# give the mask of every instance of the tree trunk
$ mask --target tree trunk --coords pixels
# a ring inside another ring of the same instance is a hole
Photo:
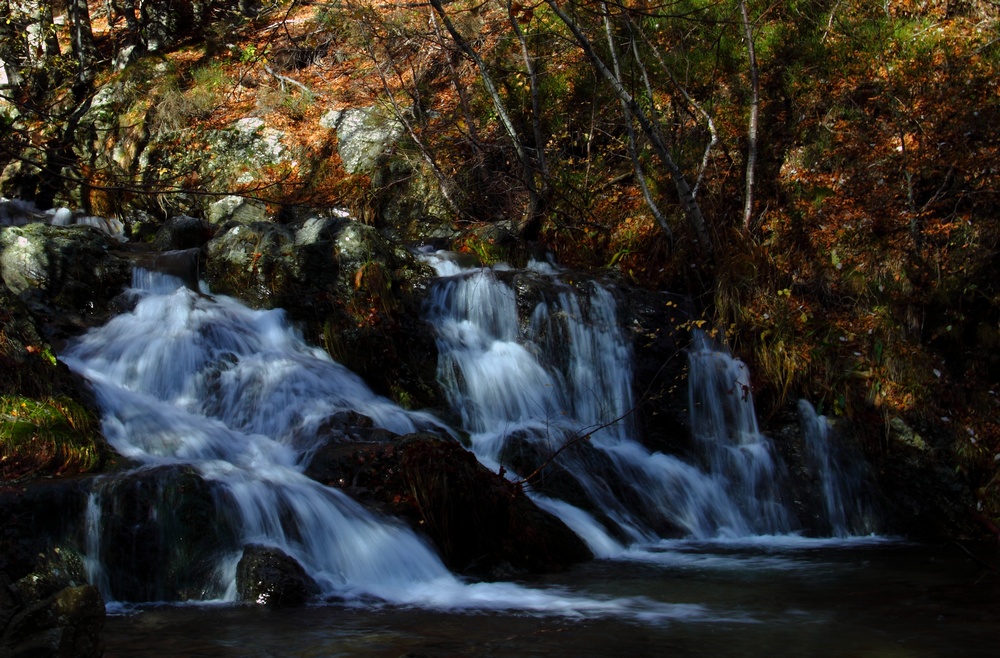
[[[756,163],[758,151],[758,125],[760,100],[759,83],[759,72],[755,52],[752,26],[745,0],[739,0],[745,39],[747,44],[751,82],[751,104],[748,131],[748,151],[747,155],[743,219],[743,230],[748,236],[752,231]]]
[[[161,51],[171,44],[175,27],[174,10],[167,0],[142,0],[140,7],[140,24],[143,42],[149,52]]]
[[[627,103],[620,99],[627,129],[629,141],[629,151],[636,177],[646,203],[671,246],[673,245],[673,233],[666,218],[663,214],[653,198],[646,179],[638,154],[632,114]],[[618,52],[614,40],[611,19],[606,3],[601,4],[604,15],[604,25],[615,76],[621,80],[621,73]],[[636,56],[636,62],[642,69],[643,76],[648,90],[649,86],[648,77],[641,61]]]
[[[532,105],[532,125],[535,144],[535,158],[544,186],[548,179],[548,172],[545,153],[545,138],[542,130],[541,115],[541,103],[535,58],[531,55],[526,37],[520,25],[519,18],[515,13],[511,0],[506,0],[506,6],[510,23],[520,44],[522,57],[527,72]]]
[[[639,24],[629,20],[630,30],[638,33],[674,86],[691,108],[702,116],[711,137],[704,150],[696,179],[692,189],[692,195],[696,198],[704,174],[709,164],[711,152],[718,142],[718,134],[712,116],[690,94],[673,73],[654,42],[646,35]],[[640,60],[637,47],[633,44],[633,51],[636,62]],[[690,108],[684,107],[685,111],[697,121],[697,118]]]
[[[442,0],[429,0],[440,18],[445,28],[459,47],[476,65],[480,72],[481,78],[505,129],[512,141],[523,170],[523,181],[529,195],[530,203],[525,220],[519,228],[519,233],[529,232],[536,227],[541,209],[540,201],[534,179],[535,175],[534,167],[523,145],[510,116],[483,60],[467,41],[457,30],[444,9]]]
[[[641,127],[670,174],[676,190],[685,216],[694,232],[699,247],[708,255],[714,251],[705,219],[688,183],[680,168],[674,160],[659,130],[626,89],[621,82],[596,53],[590,41],[575,21],[553,0],[546,0],[546,3],[569,29],[580,47],[591,61],[598,74],[606,80],[620,100],[626,105],[639,122]]]
[[[60,54],[60,48],[54,24],[53,11],[52,2],[44,1],[38,2],[38,18],[42,41],[44,46],[43,51],[43,57],[48,60],[57,56]]]
[[[96,47],[91,26],[91,20],[87,0],[69,0],[68,9],[70,28],[70,37],[73,56],[77,64],[73,92],[78,101],[82,99],[92,85],[96,74],[95,66],[96,54]]]
[[[134,0],[110,0],[110,4],[113,9],[113,16],[115,21],[120,17],[125,18],[126,29],[137,36],[140,30],[140,24],[138,19]],[[109,21],[113,20],[110,15]]]

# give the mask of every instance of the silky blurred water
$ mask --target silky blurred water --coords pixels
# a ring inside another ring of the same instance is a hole
[[[334,604],[289,610],[226,606],[145,608],[110,617],[106,626],[107,657],[228,656],[536,656],[995,656],[1000,638],[1000,576],[982,568],[956,545],[929,547],[886,542],[760,542],[756,545],[675,543],[647,553],[641,560],[596,561],[565,573],[522,582],[534,588],[565,588],[591,598],[639,597],[696,611],[691,617],[643,619],[633,615],[562,616],[557,614],[446,612],[395,606],[360,607]]]
[[[593,284],[580,296],[553,280],[553,295],[533,309],[525,337],[513,304],[513,290],[485,271],[443,273],[429,315],[440,336],[443,380],[481,461],[495,468],[501,436],[510,432],[588,431],[591,443],[637,491],[635,509],[601,491],[601,476],[584,472],[585,461],[568,465],[629,541],[616,541],[585,509],[538,495],[539,504],[565,520],[603,558],[556,575],[472,584],[449,572],[420,535],[303,476],[302,468],[322,438],[325,420],[345,411],[359,411],[387,430],[403,433],[422,428],[448,433],[433,416],[407,411],[372,393],[359,378],[304,341],[278,311],[252,311],[232,300],[198,293],[155,277],[143,285],[137,308],[78,339],[62,357],[91,381],[103,409],[105,434],[120,453],[145,466],[189,464],[232,499],[241,544],[257,542],[279,547],[300,562],[321,586],[318,601],[307,608],[280,610],[234,604],[235,555],[219,557],[220,587],[206,600],[190,604],[113,602],[106,629],[107,656],[488,656],[561,655],[892,656],[995,655],[1000,633],[1000,578],[957,545],[915,546],[879,536],[860,536],[837,515],[830,520],[840,537],[810,540],[795,533],[782,502],[781,468],[756,423],[742,363],[710,345],[690,349],[692,429],[706,448],[705,468],[662,453],[651,453],[632,437],[626,411],[633,405],[629,354],[606,290]],[[103,562],[102,507],[95,493],[86,512],[87,570],[111,601],[116,599]],[[644,520],[650,512],[670,516],[689,539],[662,540]]]

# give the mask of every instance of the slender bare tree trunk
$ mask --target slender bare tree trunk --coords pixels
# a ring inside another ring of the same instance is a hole
[[[430,3],[437,13],[445,28],[462,51],[476,64],[485,88],[493,103],[501,122],[512,142],[522,166],[523,174],[523,182],[529,195],[530,203],[526,218],[519,230],[522,232],[534,228],[541,210],[541,205],[535,182],[535,170],[496,86],[483,60],[475,50],[457,30],[444,9],[442,0],[430,0]]]
[[[44,0],[38,3],[38,11],[39,27],[43,44],[43,56],[46,60],[60,55],[60,49],[54,23],[52,2]]]
[[[74,94],[79,98],[91,87],[96,75],[95,65],[96,55],[96,47],[93,35],[89,10],[87,0],[69,0],[67,8],[69,14],[71,45],[73,55],[77,63],[74,86]]]
[[[629,139],[629,151],[636,177],[647,206],[653,214],[655,219],[671,245],[673,244],[673,234],[668,222],[653,198],[646,179],[641,163],[639,159],[632,114],[628,105],[624,100],[620,99]],[[604,15],[604,25],[615,76],[621,79],[621,74],[619,58],[614,39],[610,14],[606,3],[601,4]],[[637,56],[636,61],[641,68],[648,90],[649,86],[648,77],[641,61]]]
[[[693,230],[699,247],[707,254],[713,253],[712,241],[708,231],[707,223],[693,195],[692,190],[682,171],[673,158],[659,129],[642,109],[621,82],[596,53],[591,42],[578,25],[555,0],[545,0],[547,4],[560,19],[571,31],[578,45],[591,61],[598,74],[606,80],[620,100],[625,103],[636,118],[657,154],[670,174],[679,198],[684,214]]]
[[[139,19],[137,15],[136,8],[134,0],[109,0],[109,3],[113,9],[113,17],[116,21],[119,16],[125,18],[126,29],[134,34],[138,35],[141,28]],[[109,21],[113,19],[110,15]]]
[[[747,44],[751,83],[751,104],[748,131],[748,150],[747,155],[743,218],[743,229],[745,233],[750,234],[754,223],[753,211],[756,165],[758,150],[758,128],[760,97],[759,82],[759,74],[754,45],[752,24],[749,17],[746,0],[739,0],[745,39]]]
[[[481,150],[481,142],[476,126],[476,122],[469,102],[468,91],[462,82],[452,57],[447,57],[447,64],[452,84],[459,99],[460,108],[464,117],[472,147],[478,154]],[[445,51],[445,38],[441,31],[440,24],[435,11],[431,10],[430,15],[430,20],[432,24],[435,37],[439,46]]]
[[[667,76],[684,98],[684,100],[702,116],[708,129],[709,139],[701,158],[701,164],[698,168],[698,175],[691,190],[691,194],[698,199],[698,189],[701,185],[701,181],[708,166],[709,158],[715,145],[719,143],[719,134],[715,127],[715,122],[712,117],[699,102],[695,100],[670,69],[660,50],[646,34],[639,24],[629,20],[629,29],[638,32],[643,41]],[[640,60],[638,50],[633,42],[633,51],[636,61]],[[692,111],[685,107],[686,112],[694,119],[699,120]]]
[[[541,102],[535,57],[531,55],[526,36],[520,25],[519,18],[515,13],[511,0],[506,0],[506,6],[511,26],[519,42],[528,77],[532,108],[532,121],[533,135],[535,142],[535,158],[544,186],[548,180],[548,172],[545,153],[545,140],[542,129],[541,116]]]

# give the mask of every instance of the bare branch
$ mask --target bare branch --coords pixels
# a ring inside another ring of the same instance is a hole
[[[638,154],[632,115],[629,106],[625,101],[621,100],[622,109],[627,129],[629,141],[629,150],[636,177],[646,203],[667,239],[672,249],[673,241],[673,234],[668,222],[653,198],[648,186]],[[620,79],[621,75],[619,59],[612,29],[610,16],[605,5],[604,24],[615,75]],[[632,40],[633,51],[635,55],[636,63],[640,67],[647,90],[652,100],[652,90],[646,70],[638,56],[638,52],[634,50],[636,43]]]
[[[755,178],[758,149],[758,128],[760,97],[759,80],[759,74],[754,43],[752,26],[745,0],[740,0],[740,8],[745,38],[747,46],[751,81],[751,104],[748,131],[748,149],[746,167],[746,178],[744,198],[743,225],[743,231],[749,235],[752,231]]]
[[[669,171],[685,215],[694,232],[699,247],[707,254],[713,253],[712,242],[708,231],[707,224],[699,206],[694,197],[690,186],[682,171],[673,158],[660,131],[625,88],[619,79],[596,53],[591,42],[573,18],[554,0],[545,0],[547,4],[573,34],[578,45],[591,61],[595,69],[609,84],[619,98],[626,104],[637,119],[661,160]]]

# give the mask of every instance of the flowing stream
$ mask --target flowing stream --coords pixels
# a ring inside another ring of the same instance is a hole
[[[836,602],[846,595],[834,584],[903,546],[877,536],[877,513],[863,493],[864,473],[836,453],[824,420],[805,402],[800,410],[831,539],[804,539],[788,506],[785,468],[757,424],[745,365],[697,334],[688,353],[690,425],[701,455],[693,461],[649,450],[634,436],[631,350],[622,332],[612,292],[596,283],[564,284],[553,266],[537,263],[521,274],[538,292],[527,304],[494,268],[462,269],[440,254],[427,256],[441,275],[427,299],[426,316],[438,335],[440,380],[482,464],[524,484],[532,498],[578,533],[600,559],[566,574],[517,582],[469,583],[449,573],[431,547],[402,523],[370,512],[338,490],[319,485],[302,472],[340,414],[357,413],[395,434],[422,431],[455,434],[432,414],[406,411],[370,391],[361,379],[303,340],[279,311],[253,311],[226,297],[188,289],[173,277],[138,271],[134,283],[135,308],[72,342],[61,358],[95,385],[107,437],[117,451],[154,482],[194,471],[207,483],[220,520],[220,551],[198,570],[183,597],[168,583],[171,561],[199,562],[170,544],[184,542],[163,529],[164,554],[150,557],[149,586],[129,588],[116,548],[103,539],[104,529],[118,517],[115,486],[95,487],[85,514],[87,571],[121,615],[109,621],[109,655],[368,655],[447,646],[450,650],[515,655],[571,651],[558,634],[573,629],[575,655],[607,655],[639,623],[654,648],[669,642],[665,628],[694,645],[702,638],[732,638],[757,632],[761,649],[781,647],[789,624],[802,622],[823,627],[809,635],[820,645],[843,628],[827,605],[801,593],[776,606],[761,599],[818,585]],[[288,617],[275,613],[264,621],[252,610],[221,605],[234,600],[236,565],[246,544],[274,546],[299,562],[320,588],[318,600],[338,603]],[[133,605],[183,599],[215,604],[212,615]],[[170,499],[151,514],[167,529]],[[241,632],[256,638],[257,654],[239,643]],[[469,643],[449,644],[439,636],[462,632]],[[190,637],[210,617],[207,639]],[[150,485],[139,496],[163,496],[161,489]],[[475,613],[477,632],[460,618]],[[878,631],[865,628],[865,644]]]
[[[356,412],[372,419],[378,426],[399,434],[419,430],[446,431],[439,421],[427,414],[408,412],[374,393],[355,375],[333,361],[321,350],[308,346],[278,311],[252,311],[230,298],[191,291],[172,277],[139,271],[135,281],[136,307],[70,344],[62,358],[93,383],[102,410],[104,432],[115,449],[158,480],[163,467],[188,466],[213,485],[212,496],[236,537],[233,551],[218,558],[205,573],[204,581],[183,588],[169,581],[188,568],[186,555],[184,537],[168,528],[179,523],[167,505],[154,508],[153,514],[162,517],[163,570],[148,572],[154,582],[135,587],[109,556],[123,557],[102,536],[104,525],[115,521],[115,499],[122,491],[98,488],[87,507],[88,571],[109,601],[144,602],[185,598],[234,601],[237,563],[245,544],[274,546],[299,562],[319,586],[321,598],[424,606],[441,609],[512,609],[570,614],[621,614],[655,618],[709,616],[710,612],[686,605],[664,605],[647,600],[578,598],[559,591],[528,589],[508,583],[465,583],[450,573],[427,543],[397,520],[376,516],[338,490],[321,485],[302,474],[307,459],[324,439],[323,426],[339,413]],[[164,496],[166,491],[154,483],[143,495]]]
[[[745,365],[711,345],[704,335],[696,332],[689,354],[689,403],[692,432],[704,456],[704,466],[661,453],[652,453],[637,442],[631,412],[636,403],[632,389],[632,355],[617,317],[614,296],[594,281],[583,292],[560,281],[553,266],[535,264],[525,276],[543,280],[543,295],[526,319],[518,316],[516,291],[487,268],[462,270],[446,257],[430,258],[444,279],[433,289],[428,314],[439,335],[439,377],[472,437],[474,450],[481,461],[497,470],[514,451],[558,456],[564,472],[576,480],[589,499],[582,509],[537,493],[534,500],[557,515],[587,541],[594,554],[610,558],[635,545],[658,541],[666,532],[673,536],[703,539],[786,534],[794,529],[789,513],[781,499],[783,478],[770,441],[759,431]],[[571,449],[559,453],[561,446],[578,441]]]

